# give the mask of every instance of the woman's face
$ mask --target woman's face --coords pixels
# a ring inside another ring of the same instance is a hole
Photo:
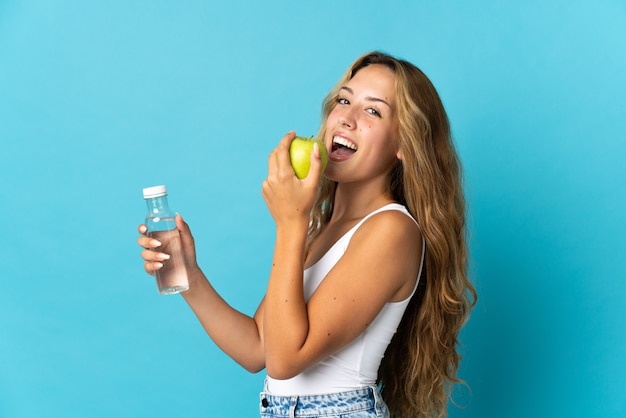
[[[398,127],[397,118],[397,105],[393,71],[386,66],[375,64],[361,69],[341,87],[335,106],[327,118],[325,143],[329,151],[329,160],[325,175],[329,179],[341,182],[362,181],[387,174],[399,156],[398,147],[396,139]]]

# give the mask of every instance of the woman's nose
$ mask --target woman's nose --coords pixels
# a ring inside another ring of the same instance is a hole
[[[339,119],[339,123],[343,126],[347,128],[354,128],[356,123],[355,124],[355,119],[353,114],[351,110],[346,110],[340,115]]]

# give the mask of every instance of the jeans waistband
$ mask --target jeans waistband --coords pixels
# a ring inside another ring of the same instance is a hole
[[[369,410],[375,413],[377,417],[388,417],[388,411],[376,387],[367,387],[351,391],[314,395],[277,396],[263,391],[260,396],[261,402],[260,409],[263,417],[320,417],[352,413]]]

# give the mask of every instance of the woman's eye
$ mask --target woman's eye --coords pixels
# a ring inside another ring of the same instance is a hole
[[[336,103],[343,104],[349,104],[349,101],[347,99],[340,97],[338,97],[336,101],[338,102]]]
[[[366,110],[368,111],[367,112],[375,116],[380,117],[381,117],[380,111],[379,113],[375,108],[370,108]]]

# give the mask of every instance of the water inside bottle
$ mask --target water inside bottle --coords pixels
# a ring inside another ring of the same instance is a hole
[[[147,235],[161,242],[161,246],[157,250],[157,251],[170,255],[170,259],[162,261],[163,267],[156,271],[157,284],[159,293],[166,295],[179,293],[189,289],[189,284],[186,269],[184,263],[180,236],[178,230],[175,229],[167,231],[153,231]]]

